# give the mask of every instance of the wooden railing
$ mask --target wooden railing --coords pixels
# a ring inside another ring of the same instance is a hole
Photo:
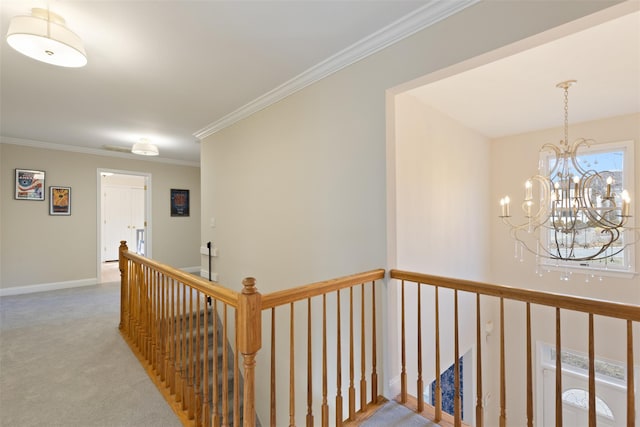
[[[318,417],[323,426],[343,424],[343,420],[355,422],[381,403],[377,367],[378,352],[377,341],[376,281],[385,278],[383,269],[304,286],[263,296],[257,291],[254,278],[244,279],[242,292],[238,293],[130,252],[123,240],[120,249],[121,291],[120,330],[156,385],[184,424],[198,426],[243,426],[252,427],[256,425],[256,385],[268,384],[270,400],[267,410],[270,426],[297,425],[300,417],[310,427]],[[256,354],[262,346],[262,314],[270,318],[270,330],[263,360],[270,359],[270,369],[264,363],[256,380]],[[329,311],[337,316],[334,325],[335,335],[327,329],[327,300],[335,298],[336,306]],[[278,414],[276,397],[288,394],[287,417]],[[306,319],[304,329],[300,328],[295,310],[298,305],[305,305]],[[288,346],[278,347],[276,335],[277,330],[288,330]],[[341,294],[348,292],[348,316],[341,316]],[[304,390],[306,399],[304,414],[297,410],[296,398]],[[277,313],[288,311],[288,326],[277,326]],[[289,360],[287,372],[276,374],[277,360]],[[321,351],[314,347],[317,326],[321,329]],[[336,369],[334,386],[329,386],[329,364]],[[306,378],[301,380],[294,376],[298,366],[307,371]],[[317,367],[321,370],[321,392],[314,381]],[[348,383],[342,381],[344,363],[349,365]],[[342,350],[348,329],[349,353]],[[304,357],[295,357],[300,346],[306,348]],[[243,372],[240,376],[239,354],[243,359]],[[359,360],[359,380],[356,380],[356,364]],[[297,335],[306,334],[304,341],[296,340]],[[321,314],[316,313],[320,300]],[[347,401],[343,410],[343,395]],[[329,420],[330,408],[334,418]],[[315,357],[319,353],[320,363]]]
[[[562,401],[562,370],[561,351],[562,347],[561,314],[563,310],[588,314],[588,418],[590,427],[596,427],[596,386],[594,316],[601,316],[626,321],[626,351],[627,427],[635,427],[633,322],[640,322],[640,306],[617,303],[490,284],[434,276],[398,270],[390,270],[390,279],[397,279],[400,287],[401,335],[402,356],[400,402],[408,404],[427,418],[442,425],[462,425],[460,394],[460,373],[458,368],[459,352],[459,322],[458,303],[459,293],[475,294],[476,360],[476,389],[475,426],[484,426],[482,353],[483,337],[481,313],[481,296],[499,298],[499,335],[499,413],[497,419],[486,420],[489,426],[498,425],[502,427],[507,425],[506,391],[505,314],[504,301],[510,300],[524,303],[526,320],[525,332],[526,338],[526,390],[516,390],[512,392],[520,396],[526,396],[526,426],[534,426],[534,404],[532,330],[532,304],[555,308],[555,426],[563,426]],[[454,380],[455,386],[453,419],[442,412],[439,374],[435,379],[435,406],[426,405],[421,392],[413,399],[408,395],[405,350],[407,339],[405,331],[409,323],[417,331],[418,367],[414,377],[419,391],[424,389],[422,375],[422,349],[421,316],[428,313],[435,318],[435,353],[426,357],[435,364],[434,372],[442,372],[440,365],[440,355],[442,347],[440,343],[439,322],[441,315],[439,304],[439,292],[441,288],[453,290],[453,312]],[[417,317],[408,320],[405,309],[405,288],[410,285],[417,287]],[[426,287],[433,288],[433,305],[429,307],[421,306],[420,291]]]
[[[383,279],[386,271],[380,269],[336,279],[311,284],[266,295],[262,297],[262,309],[269,312],[271,321],[269,349],[270,357],[270,405],[270,426],[296,425],[296,397],[300,388],[306,391],[305,420],[307,426],[314,426],[317,412],[321,426],[341,426],[346,421],[355,423],[369,414],[383,401],[379,395],[377,324],[376,281]],[[305,329],[299,335],[304,335],[302,346],[296,339],[296,304],[304,306],[306,324],[298,325]],[[278,390],[283,390],[288,396],[288,420],[278,418],[277,402]],[[276,345],[276,332],[279,330],[288,332],[288,349]],[[281,376],[276,373],[276,360],[289,359],[289,370]],[[306,384],[298,385],[295,376],[299,366],[306,370]],[[314,326],[319,325],[321,340],[320,349],[313,347]],[[290,314],[282,320],[288,324],[283,327],[276,324],[277,310]],[[314,387],[314,373],[320,373],[321,387]],[[305,350],[302,358],[296,358],[296,349],[301,347]],[[328,316],[332,316],[333,330],[328,330]],[[342,377],[348,365],[348,379]],[[319,411],[313,411],[317,403],[321,407]],[[321,363],[315,362],[315,357],[320,357]],[[328,374],[331,365],[333,375]],[[321,388],[320,396],[315,391]],[[329,302],[331,309],[326,310]]]
[[[245,279],[242,292],[238,293],[213,284],[200,278],[129,252],[124,241],[120,245],[121,303],[120,331],[184,425],[207,426],[255,426],[255,416],[253,383],[256,353],[260,347],[260,297],[252,279]],[[239,354],[243,355],[243,377],[240,376]],[[241,388],[245,391],[242,402],[240,396]]]
[[[389,287],[398,286],[400,349],[388,343],[384,356],[378,343],[381,310],[378,304],[382,290],[375,284],[384,279],[385,270],[376,270],[263,295],[258,292],[254,278],[246,278],[239,293],[132,253],[123,241],[120,250],[120,268],[122,276],[120,331],[185,426],[256,426],[259,412],[264,425],[357,425],[386,400],[380,396],[379,360],[398,350],[399,392],[397,401],[442,426],[462,426],[459,363],[454,363],[454,410],[452,416],[443,412],[440,379],[442,343],[440,319],[444,311],[453,317],[453,330],[449,337],[453,347],[452,362],[460,359],[460,332],[459,296],[475,298],[475,326],[476,384],[475,426],[507,426],[505,314],[505,300],[525,304],[526,389],[513,391],[526,397],[526,424],[533,427],[534,409],[532,326],[532,306],[552,307],[555,312],[556,375],[555,382],[555,426],[562,426],[562,360],[561,311],[586,313],[588,317],[589,427],[596,424],[596,392],[594,315],[623,320],[626,324],[627,427],[635,426],[633,323],[640,321],[640,307],[636,306],[395,270],[390,271]],[[482,360],[484,336],[481,314],[481,298],[499,300],[499,409],[496,419],[485,420]],[[424,401],[425,379],[424,363],[433,363],[435,385],[434,406]],[[426,316],[433,316],[433,351],[424,352],[423,331]],[[453,294],[452,308],[441,309],[442,288]],[[404,294],[407,287],[417,294],[407,302]],[[422,291],[428,287],[434,298],[423,298]],[[407,341],[417,350],[407,355]],[[256,356],[262,348],[260,364],[256,370]],[[408,369],[415,364],[415,372]]]

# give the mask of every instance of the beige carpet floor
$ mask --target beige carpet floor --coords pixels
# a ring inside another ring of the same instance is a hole
[[[139,426],[181,426],[180,422],[166,403],[120,335],[117,328],[119,320],[119,283],[109,283],[87,287],[0,298],[0,427],[57,426],[73,427],[78,426],[112,427]]]

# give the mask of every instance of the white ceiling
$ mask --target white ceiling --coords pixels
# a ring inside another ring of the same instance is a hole
[[[640,112],[640,12],[635,12],[531,49],[413,90],[410,93],[425,103],[484,135],[494,138],[564,125],[564,91],[556,87],[557,83],[567,80],[578,80],[569,90],[569,122],[573,123],[626,114]]]
[[[444,7],[434,0],[248,1],[124,1],[2,0],[0,12],[2,38],[0,54],[1,134],[4,140],[49,143],[102,149],[105,145],[129,147],[144,136],[160,147],[160,157],[191,162],[199,161],[200,147],[194,134],[320,63],[404,17],[426,8],[439,9]],[[88,66],[78,69],[59,68],[24,57],[8,46],[4,37],[11,17],[29,14],[32,7],[48,7],[66,20],[68,27],[83,39],[88,58]],[[457,4],[468,5],[475,0],[458,0]]]
[[[408,24],[425,26],[477,1],[473,0],[441,1],[436,0],[242,1],[189,0],[157,1],[3,0],[0,4],[0,30],[4,37],[11,17],[28,13],[31,7],[47,7],[66,18],[67,25],[83,39],[89,60],[87,67],[76,69],[58,68],[26,58],[9,47],[3,37],[0,49],[0,135],[4,141],[44,146],[55,144],[104,151],[105,145],[127,148],[144,136],[159,146],[162,159],[198,163],[201,137],[231,122],[243,109],[249,113],[284,94],[282,87],[301,87],[317,76],[344,65],[347,52],[370,53],[394,40],[410,33]],[[570,121],[577,121],[640,110],[640,14],[634,14],[414,91],[416,96],[462,122],[491,137],[562,125],[561,93],[554,85],[564,79],[578,79],[578,84],[570,92]]]

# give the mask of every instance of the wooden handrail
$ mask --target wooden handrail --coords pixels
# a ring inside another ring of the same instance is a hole
[[[385,275],[385,269],[377,269],[366,272],[351,275],[325,281],[318,282],[289,289],[266,294],[262,296],[262,310],[266,310],[275,307],[311,298],[367,282],[383,279]]]
[[[541,291],[491,284],[404,271],[391,269],[389,278],[426,284],[478,294],[503,298],[564,309],[621,319],[635,321],[640,321],[640,308],[636,306],[613,302]]]
[[[179,270],[165,264],[144,257],[129,251],[123,251],[122,254],[125,259],[129,259],[133,261],[137,264],[146,266],[155,271],[160,273],[164,276],[186,284],[192,288],[223,302],[235,308],[238,306],[238,299],[239,293],[224,287],[217,284],[213,284],[207,280]]]

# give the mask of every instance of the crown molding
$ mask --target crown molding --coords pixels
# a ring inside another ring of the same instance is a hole
[[[61,151],[73,152],[77,153],[119,158],[133,160],[145,161],[194,167],[200,167],[200,163],[189,161],[156,157],[140,156],[129,153],[110,151],[103,149],[90,148],[86,147],[52,143],[42,141],[1,136],[0,139],[0,144],[16,145],[37,148]]]
[[[440,21],[478,2],[480,0],[468,0],[452,1],[430,0],[425,5],[374,33],[357,42],[259,97],[194,133],[195,137],[201,140],[289,96],[311,84],[324,78],[411,35]]]

